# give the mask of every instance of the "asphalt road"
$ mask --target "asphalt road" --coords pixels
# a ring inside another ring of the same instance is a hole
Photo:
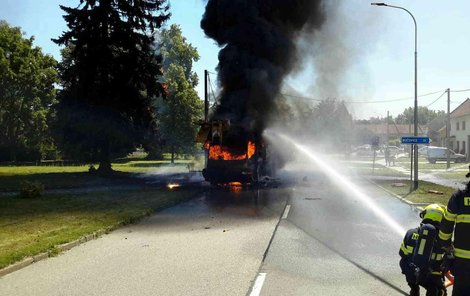
[[[404,277],[400,274],[398,253],[402,237],[394,231],[379,217],[373,214],[361,200],[352,194],[348,194],[347,188],[340,189],[322,175],[308,177],[306,182],[301,182],[294,187],[294,193],[288,202],[290,209],[286,219],[283,219],[279,225],[260,273],[265,274],[265,280],[260,295],[407,295],[408,289]],[[374,202],[384,209],[406,229],[416,226],[420,222],[417,214],[410,206],[393,197],[364,180],[357,179],[353,182],[372,198]]]
[[[406,295],[408,289],[398,265],[398,252],[402,237],[377,216],[358,198],[319,173],[298,172],[283,177],[290,185],[279,188],[233,192],[222,190],[209,190],[203,195],[189,202],[156,214],[140,223],[117,230],[97,240],[88,242],[57,257],[42,261],[0,279],[0,295],[231,295]],[[420,222],[417,213],[409,206],[364,180],[354,179],[355,183],[407,230]],[[254,283],[260,273],[264,275],[262,285]],[[286,203],[290,210],[285,212]],[[285,219],[279,220],[285,214]]]
[[[291,189],[271,189],[269,190],[250,190],[237,193],[221,190],[208,190],[204,195],[189,202],[156,214],[139,224],[122,228],[94,241],[90,241],[56,257],[47,259],[0,278],[0,295],[5,296],[21,295],[47,296],[82,295],[140,295],[246,295],[259,269],[265,252],[290,194]]]

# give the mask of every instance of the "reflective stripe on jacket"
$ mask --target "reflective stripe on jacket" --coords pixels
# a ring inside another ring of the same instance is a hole
[[[400,248],[399,254],[405,262],[411,263],[414,249],[415,248],[420,237],[419,234],[419,228],[415,228],[408,230],[404,238]],[[432,253],[430,262],[429,266],[431,267],[433,274],[443,274],[440,270],[444,254],[444,252],[439,250],[434,249],[433,253]],[[403,269],[402,272],[406,272]]]
[[[463,191],[459,190],[451,196],[449,201],[440,227],[439,238],[442,242],[443,245],[448,245],[453,235],[454,241],[454,246],[456,250],[455,255],[457,258],[470,259],[468,255],[470,251],[470,194],[467,190]]]
[[[453,194],[449,200],[441,225],[439,235],[440,244],[445,246],[450,244],[453,237],[453,243],[455,250],[454,255],[456,259],[454,266],[457,270],[453,270],[457,273],[470,270],[470,191],[468,188],[465,190],[459,190]]]

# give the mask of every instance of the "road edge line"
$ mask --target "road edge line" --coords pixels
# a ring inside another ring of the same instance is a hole
[[[291,205],[287,204],[285,208],[282,216],[282,219],[286,220],[290,211]]]
[[[279,216],[278,222],[277,222],[273,232],[270,239],[267,247],[263,255],[261,264],[263,264],[266,258],[267,254],[274,239],[275,233],[276,233],[279,226],[282,220],[282,216],[283,215]],[[283,213],[288,205],[288,201],[285,202],[286,205],[285,205]]]
[[[258,275],[253,286],[250,294],[248,295],[251,296],[259,296],[260,294],[266,278],[267,273],[258,273]]]
[[[267,254],[274,239],[274,237],[280,224],[282,220],[282,215],[284,214],[281,214],[277,222],[270,239],[266,249],[262,257],[262,260],[259,269],[254,281],[251,282],[253,283],[250,287],[247,292],[246,296],[251,296],[251,293],[253,290],[259,275],[260,274],[261,274],[262,267],[267,256]],[[288,200],[286,200],[283,213],[284,213],[285,210],[288,204]]]

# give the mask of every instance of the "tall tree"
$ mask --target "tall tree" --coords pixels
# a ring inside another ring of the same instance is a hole
[[[24,38],[20,28],[11,27],[5,21],[0,21],[0,153],[2,160],[38,160],[42,158],[42,148],[51,140],[48,131],[48,118],[51,114],[51,107],[55,102],[55,90],[54,85],[57,81],[56,61],[50,56],[43,54],[40,48],[32,46],[34,38]]]
[[[343,102],[335,99],[327,99],[329,100],[324,100],[314,107],[312,114],[311,124],[313,129],[313,138],[326,147],[339,149],[342,151],[347,151],[350,147],[353,136],[352,137],[353,127],[353,119]]]
[[[193,152],[195,145],[195,137],[198,129],[197,122],[203,117],[203,103],[199,98],[194,88],[198,83],[198,75],[192,71],[192,64],[200,59],[196,48],[191,45],[182,34],[181,28],[177,25],[173,25],[168,29],[162,30],[161,35],[161,47],[160,49],[164,59],[164,78],[168,86],[168,96],[165,101],[161,101],[159,110],[161,121],[162,136],[165,143],[171,154],[171,161],[174,162],[175,153],[184,153]]]
[[[439,111],[431,110],[424,106],[419,106],[418,109],[418,124],[423,125],[427,124],[437,117],[445,114],[445,112],[441,110]],[[396,117],[395,122],[401,124],[413,124],[414,122],[414,109],[415,108],[409,107],[404,110],[402,114],[400,114]]]
[[[77,8],[60,6],[67,13],[64,17],[70,30],[54,41],[60,45],[64,45],[63,56],[59,69],[63,89],[59,95],[60,102],[58,110],[60,138],[64,151],[72,156],[100,162],[99,171],[107,172],[111,170],[110,162],[113,156],[123,155],[133,150],[138,143],[142,143],[155,127],[155,116],[153,100],[165,94],[165,90],[159,78],[162,74],[161,57],[154,49],[155,39],[154,33],[170,16],[166,0],[81,0]]]

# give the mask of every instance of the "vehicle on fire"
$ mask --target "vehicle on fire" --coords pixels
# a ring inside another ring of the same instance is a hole
[[[265,175],[267,170],[267,162],[266,147],[264,143],[256,139],[255,135],[249,131],[242,125],[232,123],[228,120],[212,120],[208,122],[202,122],[196,141],[203,144],[206,154],[206,165],[202,172],[205,180],[213,184],[225,184],[237,182],[244,184],[254,183],[258,181],[261,175]]]

